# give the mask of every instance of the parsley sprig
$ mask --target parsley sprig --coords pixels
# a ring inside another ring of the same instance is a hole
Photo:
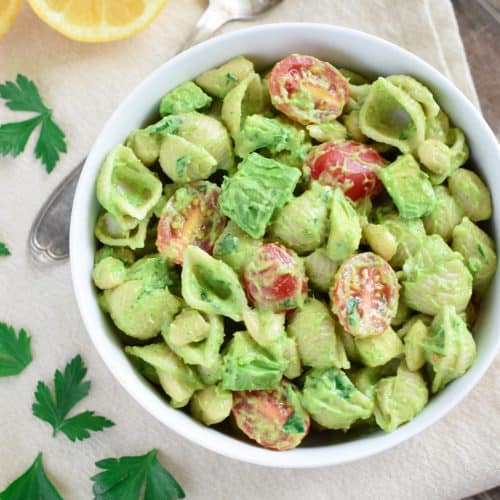
[[[32,359],[30,348],[31,339],[23,329],[20,330],[17,336],[14,328],[4,323],[0,322],[0,377],[5,377],[19,374],[31,363]]]
[[[186,498],[182,488],[173,477],[162,465],[157,458],[157,450],[153,449],[147,454],[140,456],[127,456],[119,458],[110,458],[102,460],[96,463],[97,467],[104,470],[91,478],[94,482],[93,491],[95,500],[137,500],[141,498],[148,500],[158,499],[171,500]],[[140,492],[144,491],[143,497]]]
[[[93,411],[85,411],[72,417],[66,418],[74,406],[88,395],[91,385],[90,381],[83,381],[87,371],[80,355],[78,355],[67,364],[63,373],[56,369],[54,378],[55,396],[54,398],[48,386],[42,381],[38,382],[35,394],[36,401],[32,407],[33,414],[39,418],[49,423],[52,427],[54,436],[61,430],[71,441],[88,439],[91,431],[101,431],[105,428],[113,426],[113,422],[99,415],[95,415]]]
[[[0,500],[25,500],[29,499],[50,500],[62,500],[62,498],[48,478],[44,470],[42,460],[42,453],[39,453],[34,462],[28,470],[8,486],[4,491],[0,492]]]
[[[1,242],[0,243],[0,256],[9,256],[10,254],[10,252],[8,248],[5,243]]]
[[[60,153],[66,153],[67,149],[64,133],[52,119],[52,111],[43,102],[35,83],[23,75],[17,74],[16,82],[8,81],[0,85],[0,98],[4,99],[8,108],[14,111],[34,112],[36,116],[23,121],[7,123],[0,126],[0,154],[4,156],[9,155],[16,157],[24,150],[31,135],[37,127],[41,125],[39,136],[35,146],[35,156],[42,161],[48,173],[53,170],[60,157]]]

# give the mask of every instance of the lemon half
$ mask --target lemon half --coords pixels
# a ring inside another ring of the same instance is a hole
[[[22,0],[4,0],[0,2],[0,36],[1,36],[8,32],[16,17],[22,5]]]
[[[107,42],[131,37],[144,29],[157,17],[169,0],[28,0],[31,7],[40,18],[51,27],[70,39],[86,42]]]

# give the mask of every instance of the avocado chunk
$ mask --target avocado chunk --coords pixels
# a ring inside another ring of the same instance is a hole
[[[380,428],[386,432],[391,432],[404,423],[411,420],[422,411],[428,400],[428,390],[425,381],[420,373],[409,371],[404,362],[402,362],[395,376],[382,378],[376,385],[375,390],[375,403],[374,412],[376,421]]]
[[[373,140],[397,147],[403,153],[414,152],[425,138],[426,118],[423,110],[419,103],[406,92],[394,84],[387,78],[379,77],[372,85],[359,111],[359,125],[362,133]]]
[[[311,416],[313,420],[328,429],[348,430],[353,423],[360,419],[368,419],[373,413],[373,403],[370,398],[358,390],[343,371],[335,368],[314,368],[307,373],[303,389],[302,404]]]
[[[231,177],[226,177],[222,185],[221,195],[219,200],[222,212],[235,222],[239,227],[253,238],[260,238],[265,234],[266,228],[275,210],[282,207],[291,198],[296,185],[301,175],[300,171],[264,157],[256,153],[252,153],[240,163],[237,173]]]
[[[254,67],[251,61],[242,56],[238,56],[217,68],[204,72],[195,79],[196,84],[212,96],[223,99],[228,93],[232,89],[240,82],[251,73],[254,73]]]
[[[473,337],[466,324],[452,306],[445,305],[434,319],[430,327],[429,333],[424,342],[423,347],[426,359],[432,367],[434,375],[432,382],[432,392],[436,393],[445,387],[448,383],[464,374],[474,362],[476,355],[476,346]]]
[[[169,92],[161,99],[160,108],[160,114],[162,117],[167,115],[185,113],[209,107],[212,102],[212,98],[208,95],[197,85],[191,80],[180,85]]]
[[[224,371],[221,386],[223,389],[235,391],[271,389],[277,387],[283,375],[284,369],[284,365],[283,360],[276,357],[273,353],[257,344],[247,332],[246,331],[236,332],[231,340],[223,357],[224,367]]]
[[[225,263],[215,259],[201,249],[195,246],[189,246],[185,251],[181,277],[182,283],[182,295],[187,304],[193,308],[209,314],[217,314],[229,317],[235,321],[241,321],[243,313],[248,307],[246,297],[236,273]]]
[[[397,208],[400,215],[403,219],[415,219],[428,215],[434,210],[436,203],[436,197],[427,175],[420,168],[417,162],[411,154],[400,155],[394,162],[387,166],[377,170],[378,176],[382,182]]]

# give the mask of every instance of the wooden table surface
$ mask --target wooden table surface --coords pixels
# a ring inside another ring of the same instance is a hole
[[[454,7],[475,85],[477,90],[484,116],[497,136],[500,137],[500,23],[478,0],[453,0]],[[500,500],[500,487],[472,497],[469,500]],[[500,0],[490,2],[496,6],[500,13]]]
[[[453,0],[454,7],[475,85],[479,96],[483,113],[495,134],[500,138],[500,22],[478,0]],[[474,496],[465,500],[500,500],[500,486],[494,489]],[[498,12],[500,12],[500,0],[491,0],[491,4],[497,7]]]
[[[484,3],[477,0],[453,0],[454,7],[475,85],[480,99],[483,114],[496,135],[500,138],[500,22],[484,7]],[[494,4],[500,14],[500,0],[490,0],[490,4]]]

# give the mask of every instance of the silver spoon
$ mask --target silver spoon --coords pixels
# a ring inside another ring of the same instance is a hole
[[[85,161],[84,159],[60,184],[40,209],[30,231],[28,245],[31,253],[37,261],[45,263],[63,261],[69,257],[69,232],[72,204],[78,180]],[[249,20],[265,12],[284,0],[209,0],[209,5],[192,32],[182,47],[181,51],[208,38],[223,25],[233,20]]]

